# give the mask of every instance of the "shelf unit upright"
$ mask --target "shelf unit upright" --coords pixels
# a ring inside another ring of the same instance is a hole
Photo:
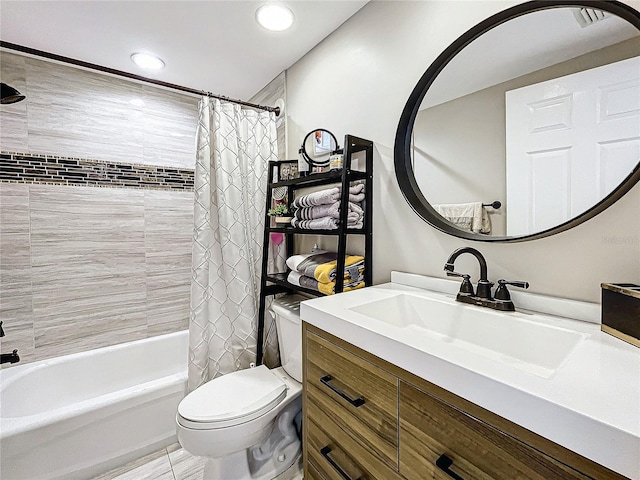
[[[259,302],[258,335],[256,364],[261,365],[263,358],[263,344],[266,297],[282,293],[293,293],[300,292],[315,296],[324,296],[324,294],[314,290],[291,284],[287,280],[288,272],[268,273],[268,258],[270,233],[281,233],[285,235],[286,241],[287,258],[293,255],[295,250],[295,239],[297,235],[325,236],[338,236],[336,273],[344,271],[348,235],[364,235],[364,278],[365,286],[372,286],[372,254],[373,250],[372,225],[373,195],[373,142],[350,135],[345,135],[344,154],[343,168],[322,173],[315,173],[299,178],[274,182],[274,171],[279,173],[280,165],[288,161],[269,161],[264,230],[261,283]],[[341,185],[339,224],[337,229],[329,230],[316,230],[295,228],[290,225],[271,227],[270,218],[266,213],[271,208],[274,188],[286,187],[287,204],[292,204],[296,189],[320,186],[331,184]],[[347,228],[347,220],[350,183],[356,180],[365,180],[365,203],[363,228],[359,229]],[[365,171],[352,169],[353,156],[360,152],[364,152]],[[342,293],[344,286],[344,276],[339,274],[336,277],[335,293]]]

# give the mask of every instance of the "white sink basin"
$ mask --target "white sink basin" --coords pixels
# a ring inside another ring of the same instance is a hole
[[[443,295],[438,298],[432,298],[407,294],[401,294],[349,308],[353,311],[397,328],[414,331],[416,335],[426,335],[449,345],[453,348],[460,349],[495,360],[546,378],[550,377],[564,362],[575,347],[588,337],[588,335],[558,327],[543,324],[527,319],[525,314],[500,312],[481,307],[471,306],[457,302],[452,298]]]

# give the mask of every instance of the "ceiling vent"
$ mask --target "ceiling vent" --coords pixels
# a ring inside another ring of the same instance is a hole
[[[587,27],[607,18],[609,15],[605,12],[601,10],[590,8],[584,8],[574,9],[574,15],[577,21],[580,25],[583,28]]]

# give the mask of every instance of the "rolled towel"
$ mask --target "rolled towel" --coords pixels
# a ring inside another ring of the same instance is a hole
[[[323,283],[327,283],[336,280],[337,252],[316,251],[312,253],[295,255],[287,258],[286,263],[287,267],[302,274],[315,279]],[[359,281],[364,271],[364,257],[356,255],[345,255],[345,261],[344,278],[349,281]]]
[[[318,191],[305,195],[299,197],[294,200],[291,205],[294,208],[310,207],[317,205],[332,204],[340,201],[341,187],[334,187],[332,188]],[[349,188],[349,201],[355,203],[361,202],[365,199],[364,188],[364,184],[359,184]]]

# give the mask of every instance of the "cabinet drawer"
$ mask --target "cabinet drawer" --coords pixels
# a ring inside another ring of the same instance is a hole
[[[451,476],[436,466],[436,461],[444,454],[453,462],[449,469],[463,479],[545,480],[560,479],[586,479],[587,477],[520,442],[509,436],[445,403],[440,400],[405,383],[400,381],[400,472],[409,480],[422,480],[427,477],[427,472],[435,478],[451,480]]]
[[[304,480],[325,480],[325,479],[312,464],[308,463],[307,462],[306,469],[304,475]]]
[[[399,474],[376,456],[372,455],[334,423],[328,416],[320,416],[318,424],[314,421],[308,421],[308,441],[306,445],[310,468],[316,468],[322,478],[329,480],[401,480]]]
[[[306,391],[307,399],[320,407],[324,412],[329,412],[336,423],[371,453],[380,457],[396,469],[398,464],[398,378],[392,375],[344,349],[314,334],[308,333],[307,337],[306,374]]]

